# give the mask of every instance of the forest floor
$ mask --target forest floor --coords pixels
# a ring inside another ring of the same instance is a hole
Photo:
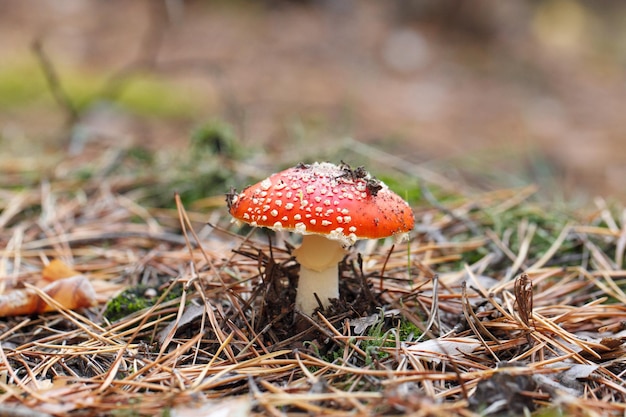
[[[409,190],[401,176],[387,178],[397,192],[408,196],[417,222],[407,242],[359,241],[340,264],[340,298],[328,308],[307,318],[293,308],[299,266],[291,255],[298,236],[247,228],[231,222],[224,199],[223,176],[245,185],[252,181],[249,157],[231,158],[215,151],[214,142],[202,142],[184,157],[151,159],[147,154],[106,152],[88,167],[69,157],[42,181],[29,165],[3,171],[0,187],[0,255],[3,291],[0,305],[0,412],[47,415],[298,415],[304,413],[339,415],[357,412],[365,415],[519,415],[536,409],[540,415],[622,415],[626,409],[623,381],[626,308],[624,256],[626,244],[623,210],[598,198],[594,210],[567,211],[537,202],[533,186],[475,194],[416,165],[422,180]],[[93,287],[88,306],[77,301],[86,281]],[[388,155],[368,146],[371,158],[383,166]],[[44,299],[26,311],[24,299]],[[46,303],[52,306],[46,314],[40,307]]]

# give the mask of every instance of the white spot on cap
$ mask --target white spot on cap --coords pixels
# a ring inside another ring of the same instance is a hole
[[[273,228],[278,229],[282,229],[282,227],[283,227],[281,222],[279,221],[278,221],[274,223]]]
[[[277,206],[281,207],[282,205],[282,200],[276,200],[275,203]]]
[[[288,216],[283,216],[281,220],[287,222],[288,220]]]
[[[343,223],[343,218],[342,216],[338,216],[336,217],[337,223],[341,223],[339,224]]]
[[[290,210],[294,207],[294,204],[290,202],[285,204],[285,209]]]
[[[351,220],[351,216],[344,216],[344,222],[346,223],[350,223],[352,219]]]
[[[248,214],[247,212],[243,214],[243,219],[247,220],[251,219],[250,218],[249,212]]]
[[[310,185],[306,187],[305,191],[309,194],[310,194],[314,193],[315,189],[315,187],[314,187]]]
[[[271,180],[268,178],[267,178],[261,182],[260,185],[261,189],[264,190],[268,190],[270,187],[271,189],[272,184]]]
[[[357,229],[355,226],[351,226],[348,230],[350,231],[348,232],[355,233]]]
[[[341,241],[343,245],[348,246],[354,243],[354,240],[348,239],[343,233],[343,228],[337,228],[329,232],[329,238],[335,240]]]
[[[322,226],[328,226],[332,224],[333,223],[327,220],[322,220]]]
[[[274,217],[277,217],[279,213],[278,214],[278,210],[274,209],[269,213]]]
[[[301,214],[295,214],[294,216],[294,220],[298,221],[301,220],[302,217]]]
[[[304,223],[300,222],[295,225],[295,230],[300,233],[305,233],[306,231],[306,226]]]
[[[311,219],[310,222],[313,226],[314,225],[316,224],[316,219]]]

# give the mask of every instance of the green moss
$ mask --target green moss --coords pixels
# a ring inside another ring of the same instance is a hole
[[[501,212],[494,212],[489,209],[484,210],[479,220],[483,226],[492,228],[498,236],[511,235],[507,245],[513,253],[518,253],[527,236],[518,234],[521,224],[525,223],[530,227],[534,227],[535,231],[530,242],[528,257],[530,263],[540,258],[553,244],[568,222],[572,221],[571,216],[556,210],[546,210],[537,204],[525,203]],[[575,239],[566,239],[559,249],[556,259],[566,259],[568,254],[574,255],[580,251],[579,242]],[[576,266],[577,261],[574,257],[569,260]],[[568,266],[568,263],[559,263],[559,266]]]
[[[389,353],[382,348],[395,348],[397,341],[408,341],[413,340],[421,334],[421,330],[411,322],[403,317],[393,320],[393,327],[389,328],[387,320],[382,317],[374,326],[371,326],[367,334],[368,338],[363,340],[360,346],[366,353],[365,361],[367,365],[373,364],[374,359],[383,360],[389,357]]]
[[[135,113],[148,116],[161,117],[184,118],[192,117],[198,113],[198,108],[199,96],[194,96],[194,94],[185,93],[176,89],[167,82],[154,76],[142,74],[134,77],[130,79],[127,86],[118,100],[118,104],[123,108]]]
[[[127,289],[109,301],[106,308],[104,315],[109,321],[114,322],[143,309],[151,307],[158,301],[163,292],[158,290],[155,296],[146,297],[146,291],[152,287],[144,285],[138,285]],[[177,285],[168,293],[164,301],[179,298],[182,292],[182,287]]]
[[[233,179],[236,175],[227,168],[223,167],[216,163],[217,161],[207,159],[201,166],[190,167],[190,170],[186,172],[178,171],[178,175],[169,182],[168,186],[172,191],[171,193],[163,194],[163,186],[159,194],[171,200],[174,191],[180,195],[182,201],[185,205],[189,205],[197,200],[216,195],[222,195],[231,187],[235,186]],[[163,204],[168,206],[169,204]]]
[[[0,108],[9,108],[32,103],[47,97],[48,91],[45,80],[42,73],[35,65],[16,64],[14,65],[6,65],[0,68]]]
[[[409,320],[402,316],[397,323],[397,327],[401,341],[411,341],[416,339],[422,334],[421,329]]]
[[[160,178],[158,188],[153,191],[152,198],[159,199],[152,205],[161,206],[172,206],[174,193],[178,193],[186,206],[199,200],[214,196],[223,196],[228,190],[259,180],[246,177],[238,172],[238,166],[234,161],[242,158],[248,151],[240,143],[231,126],[222,122],[207,122],[196,129],[191,135],[188,151],[179,157],[161,161],[154,174]]]
[[[121,95],[112,101],[121,107],[133,113],[146,116],[180,118],[197,115],[202,100],[200,95],[181,91],[166,80],[150,74],[139,74],[125,79],[126,83]],[[38,104],[55,105],[48,85],[41,69],[35,61],[6,64],[0,70],[0,108],[8,109]],[[103,89],[109,79],[110,74],[91,73],[57,65],[56,69],[62,87],[73,105],[79,112],[99,101],[109,101]]]
[[[111,416],[116,417],[141,417],[142,415],[139,411],[132,408],[120,406],[120,408],[115,409],[111,411]]]
[[[154,153],[145,147],[140,145],[130,147],[127,152],[129,158],[136,162],[150,166],[155,162],[155,158]]]
[[[197,160],[201,159],[207,155],[213,156],[218,155],[232,159],[238,159],[244,154],[243,150],[233,129],[229,124],[219,121],[211,121],[202,124],[193,131],[191,137],[191,147],[192,157]]]
[[[557,407],[546,407],[548,408],[541,409],[532,414],[534,415],[532,416],[539,417],[561,417],[565,415],[564,411],[561,409]]]
[[[81,181],[87,181],[93,178],[94,174],[93,167],[89,166],[84,166],[82,167],[81,167],[77,170],[75,172],[76,177]]]

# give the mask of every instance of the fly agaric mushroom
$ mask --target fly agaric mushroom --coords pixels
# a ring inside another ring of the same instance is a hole
[[[362,167],[351,169],[345,162],[340,165],[325,163],[301,164],[270,176],[256,185],[249,186],[240,193],[228,193],[227,200],[229,211],[232,216],[253,226],[261,226],[276,230],[285,230],[303,234],[301,246],[293,252],[300,266],[300,272],[296,300],[296,310],[310,315],[319,305],[317,298],[324,308],[329,305],[329,299],[338,299],[338,264],[346,254],[346,249],[360,239],[373,239],[404,235],[414,227],[414,218],[410,206],[382,182],[374,178]]]

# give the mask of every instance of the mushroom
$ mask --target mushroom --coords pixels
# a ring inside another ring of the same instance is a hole
[[[403,236],[414,227],[414,218],[410,206],[382,182],[374,178],[362,167],[353,169],[343,162],[339,165],[324,162],[309,164],[301,164],[270,176],[257,184],[248,187],[240,193],[233,192],[228,194],[227,201],[230,214],[236,219],[254,226],[261,226],[276,230],[285,230],[303,234],[302,243],[293,253],[300,266],[300,271],[295,308],[302,313],[312,314],[320,302],[323,308],[329,306],[329,300],[339,298],[338,264],[346,254],[346,249],[360,239],[375,239],[393,236]]]

